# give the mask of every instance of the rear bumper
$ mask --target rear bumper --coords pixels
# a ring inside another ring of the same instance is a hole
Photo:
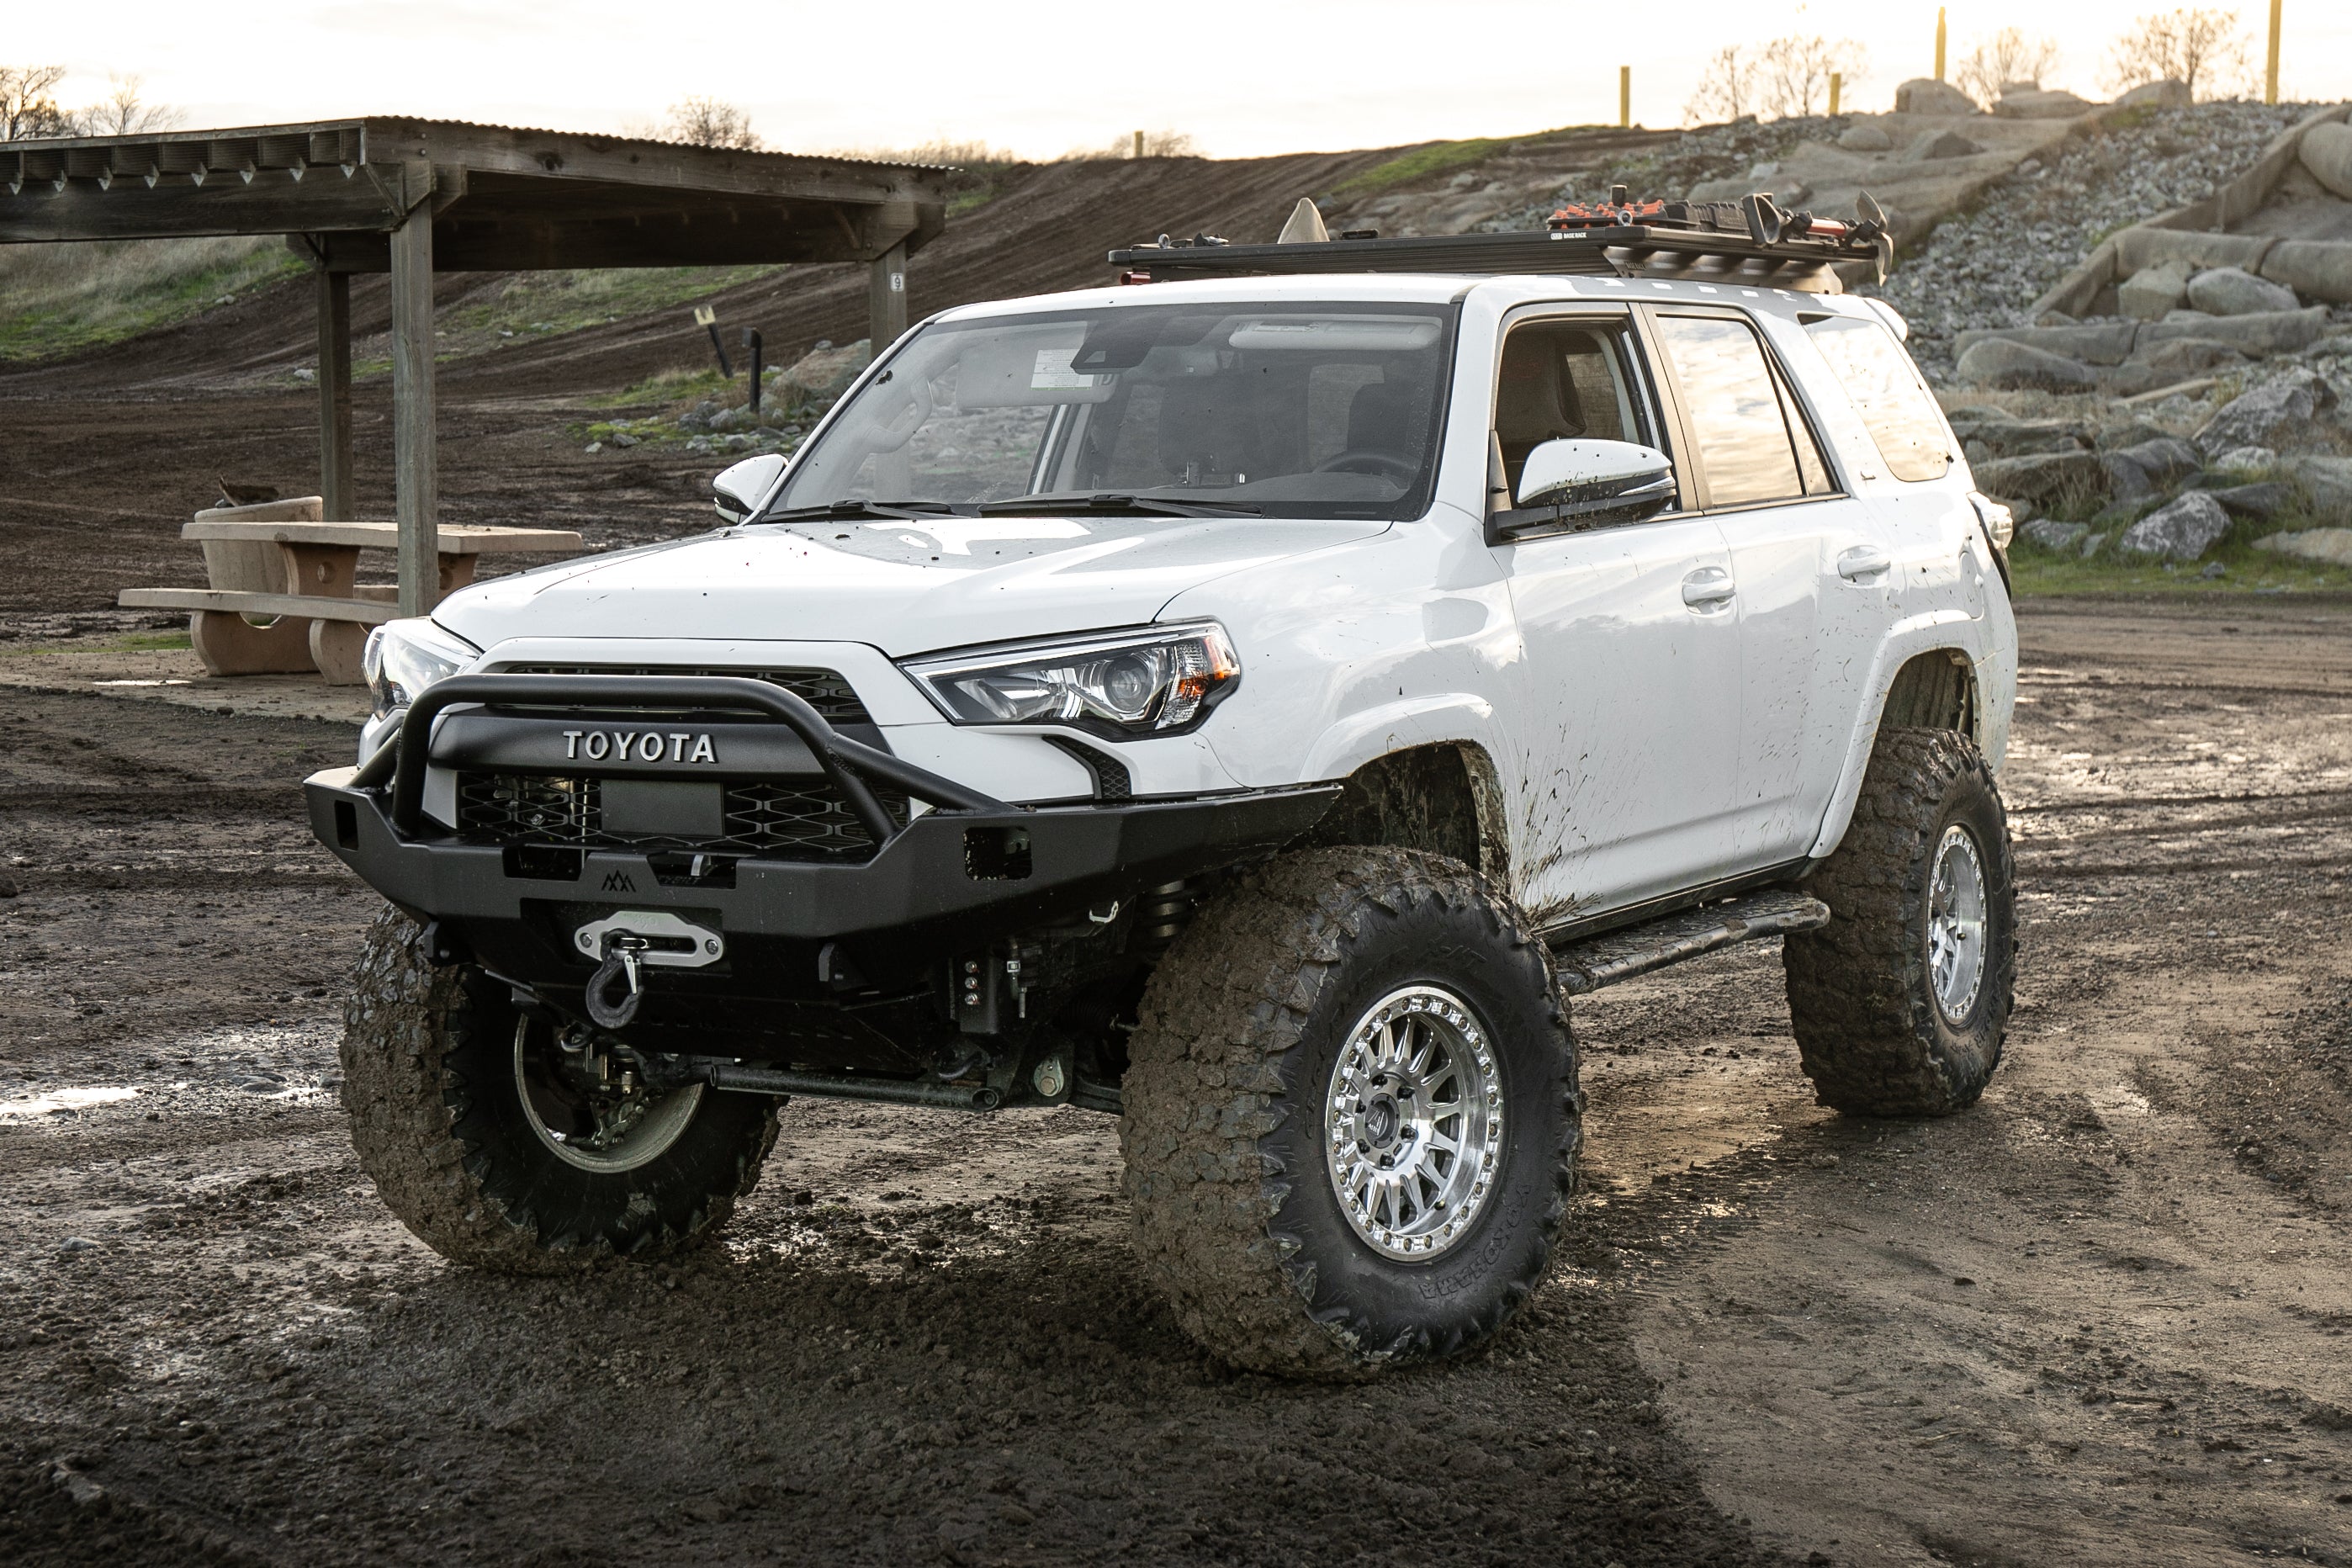
[[[325,771],[304,781],[311,825],[318,838],[385,898],[422,919],[466,922],[521,921],[529,905],[555,901],[640,909],[690,909],[717,918],[729,933],[814,941],[881,931],[919,931],[944,939],[994,935],[1078,914],[1149,888],[1272,852],[1313,825],[1338,796],[1337,785],[1258,792],[1182,801],[931,812],[917,816],[864,863],[807,863],[745,858],[731,861],[731,887],[680,878],[666,884],[647,855],[619,849],[583,850],[576,879],[515,875],[501,847],[461,842],[425,819],[416,836],[396,830],[390,791],[354,785],[356,769]],[[1021,864],[1011,835],[1026,837],[1025,870]]]

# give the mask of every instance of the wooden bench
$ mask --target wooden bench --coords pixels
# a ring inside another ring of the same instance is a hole
[[[182,533],[205,546],[209,588],[125,589],[117,601],[123,607],[191,610],[191,639],[208,673],[217,676],[317,670],[330,684],[360,684],[366,630],[397,616],[395,587],[355,583],[361,550],[398,548],[396,523],[322,521],[319,497],[200,511]],[[437,531],[438,574],[428,605],[473,581],[480,555],[494,552],[561,552],[580,550],[583,541],[576,531],[446,524]]]

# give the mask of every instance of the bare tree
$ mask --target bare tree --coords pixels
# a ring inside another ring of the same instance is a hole
[[[2170,12],[2142,16],[2112,45],[2106,83],[2117,91],[2160,79],[2179,79],[2189,89],[2192,97],[2211,96],[2243,85],[2249,68],[2249,45],[2237,14],[2213,8],[2182,7]]]
[[[126,136],[168,129],[179,122],[178,111],[167,106],[145,103],[140,94],[143,79],[135,75],[113,75],[109,78],[112,88],[108,97],[79,115],[83,134]]]
[[[2055,68],[2061,53],[2056,39],[2045,35],[2030,35],[2020,27],[2005,27],[1989,39],[1979,39],[1957,68],[1955,84],[1979,102],[1990,108],[2009,83],[2025,83],[2039,87],[2042,78]]]
[[[0,142],[75,134],[79,128],[73,116],[59,107],[53,91],[67,73],[60,66],[22,67],[0,66]]]
[[[1711,123],[1736,121],[1755,111],[1757,61],[1741,46],[1730,45],[1717,50],[1703,69],[1698,87],[1685,106],[1684,116],[1686,122]]]
[[[749,151],[761,150],[764,144],[752,129],[748,110],[709,97],[690,96],[672,105],[667,111],[662,130],[673,140],[707,147]]]
[[[1867,73],[1867,49],[1855,40],[1790,35],[1762,45],[1756,66],[1756,102],[1760,113],[1769,117],[1810,116],[1826,110],[1830,76],[1840,74],[1848,89],[1859,83]]]

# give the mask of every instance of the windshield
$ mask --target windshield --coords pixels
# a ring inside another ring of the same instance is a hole
[[[796,459],[770,515],[856,501],[971,510],[986,507],[1115,506],[1143,512],[1395,520],[1421,515],[1432,488],[1454,316],[1451,304],[1283,303],[1106,307],[938,322],[910,339]]]

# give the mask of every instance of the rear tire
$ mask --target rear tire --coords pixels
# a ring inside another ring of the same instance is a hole
[[[425,1243],[452,1261],[504,1272],[552,1274],[614,1256],[647,1260],[674,1255],[712,1234],[753,1185],[775,1136],[775,1110],[763,1098],[689,1089],[650,1101],[629,1131],[604,1149],[566,1136],[567,1107],[549,1094],[548,1031],[516,1014],[504,985],[470,968],[430,966],[418,951],[419,927],[390,908],[371,927],[357,971],[340,1054],[355,1149],[388,1207]]]
[[[2016,946],[2015,887],[2005,814],[1995,780],[1971,741],[1953,731],[1895,727],[1881,730],[1851,825],[1839,847],[1805,885],[1832,910],[1828,926],[1785,939],[1784,964],[1793,1031],[1820,1103],[1851,1114],[1897,1117],[1947,1116],[1976,1103],[2000,1062],[2013,994]]]
[[[1121,1131],[1139,1256],[1192,1338],[1235,1366],[1288,1375],[1349,1379],[1459,1352],[1489,1339],[1541,1279],[1571,1191],[1580,1129],[1576,1054],[1547,950],[1507,900],[1460,863],[1402,849],[1340,847],[1295,852],[1246,877],[1203,909],[1151,977],[1131,1042]]]

